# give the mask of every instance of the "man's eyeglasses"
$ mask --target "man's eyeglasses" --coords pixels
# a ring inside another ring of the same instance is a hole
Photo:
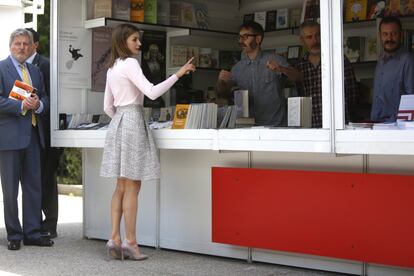
[[[238,40],[242,40],[242,41],[246,40],[250,37],[255,37],[258,35],[256,34],[242,34],[238,36]]]

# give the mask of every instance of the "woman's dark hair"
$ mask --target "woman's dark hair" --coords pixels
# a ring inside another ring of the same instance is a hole
[[[402,30],[402,24],[400,20],[396,17],[392,16],[385,16],[381,21],[379,25],[379,31],[381,31],[381,28],[382,24],[388,24],[393,23],[397,25],[398,25],[400,33]]]
[[[115,63],[118,58],[123,60],[131,56],[132,56],[132,52],[128,49],[127,45],[127,41],[128,37],[135,33],[140,33],[140,29],[131,24],[120,24],[115,27],[112,32],[111,53],[110,59],[108,63],[108,67],[111,68]]]

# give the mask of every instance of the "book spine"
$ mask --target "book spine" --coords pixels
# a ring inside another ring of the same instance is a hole
[[[144,0],[131,0],[131,10],[130,15],[131,21],[140,22],[144,22]]]

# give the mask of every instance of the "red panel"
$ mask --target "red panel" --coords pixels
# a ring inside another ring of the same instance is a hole
[[[272,170],[236,168],[212,168],[212,236],[213,242],[223,243],[251,247],[326,256],[375,263],[407,267],[414,267],[414,176],[350,173]]]

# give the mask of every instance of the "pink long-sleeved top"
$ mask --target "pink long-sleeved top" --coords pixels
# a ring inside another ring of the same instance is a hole
[[[123,60],[117,59],[113,67],[108,69],[107,76],[104,100],[104,112],[112,118],[116,111],[116,106],[124,106],[132,104],[143,105],[144,95],[153,100],[159,97],[171,88],[178,79],[178,77],[174,74],[164,81],[156,85],[153,84],[146,79],[137,60],[133,58],[127,58]]]

